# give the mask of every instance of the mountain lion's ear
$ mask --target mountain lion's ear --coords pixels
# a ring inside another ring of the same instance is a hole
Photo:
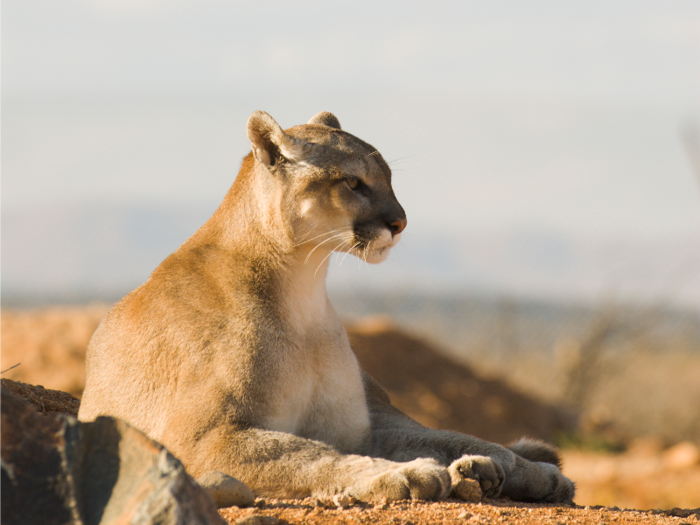
[[[313,148],[313,144],[288,136],[270,115],[262,111],[256,111],[249,118],[247,124],[247,135],[251,143],[253,154],[258,161],[269,168],[275,166],[282,156],[291,161],[300,161],[305,159],[310,153]]]
[[[310,119],[307,124],[318,125],[323,125],[340,130],[341,126],[338,119],[332,113],[323,111],[317,114]]]

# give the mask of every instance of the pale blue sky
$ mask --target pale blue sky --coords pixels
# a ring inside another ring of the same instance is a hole
[[[653,104],[697,110],[700,87],[699,57],[700,5],[697,0],[626,0],[546,1],[490,0],[455,2],[367,1],[341,2],[305,1],[238,2],[234,1],[90,0],[35,1],[9,0],[3,2],[3,89],[8,95],[20,92],[171,91],[301,88],[322,92],[362,88],[380,92],[433,91],[513,97],[531,96],[620,104]]]
[[[320,110],[334,111],[346,129],[375,145],[394,166],[396,191],[408,213],[409,231],[460,243],[470,235],[520,232],[553,234],[569,239],[691,243],[700,242],[700,181],[695,179],[679,136],[683,124],[700,122],[700,0],[655,0],[401,2],[81,0],[3,0],[2,9],[2,214],[37,212],[51,220],[51,209],[69,206],[136,203],[169,207],[216,206],[235,177],[241,157],[249,150],[244,131],[246,117],[257,108],[270,112],[285,128],[303,122]],[[19,248],[2,257],[23,257]]]

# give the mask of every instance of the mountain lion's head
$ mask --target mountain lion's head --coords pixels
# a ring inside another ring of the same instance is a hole
[[[337,118],[329,112],[318,113],[308,123],[284,131],[271,116],[258,110],[248,119],[247,133],[252,146],[252,155],[270,174],[267,189],[274,191],[281,205],[280,214],[296,246],[352,253],[370,263],[378,263],[384,260],[392,247],[396,245],[407,223],[405,212],[395,197],[391,184],[391,171],[377,149],[342,130]]]

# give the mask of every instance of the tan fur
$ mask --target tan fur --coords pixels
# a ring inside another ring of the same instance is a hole
[[[102,414],[123,418],[169,448],[195,477],[216,469],[241,479],[259,495],[285,497],[348,495],[367,500],[412,498],[442,499],[461,478],[478,479],[485,496],[504,494],[516,499],[568,502],[573,496],[573,485],[551,464],[530,461],[505,448],[463,434],[426,429],[391,406],[387,394],[359,368],[343,328],[326,294],[325,276],[332,251],[349,252],[370,262],[381,262],[397,242],[406,223],[404,212],[393,194],[390,169],[374,148],[342,130],[336,116],[320,112],[307,124],[284,131],[267,113],[255,112],[246,125],[253,152],[245,157],[236,181],[211,219],[155,270],[146,283],[122,299],[102,321],[88,348],[86,386],[79,417],[89,421]]]

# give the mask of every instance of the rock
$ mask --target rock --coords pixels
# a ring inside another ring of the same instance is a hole
[[[352,504],[357,501],[353,498],[344,494],[337,494],[333,496],[332,500],[335,506],[343,510],[347,508]]]
[[[82,423],[69,416],[47,416],[37,413],[24,401],[2,388],[2,524],[40,523],[47,525],[107,525],[119,523],[173,525],[187,524],[216,525],[225,524],[208,495],[185,471],[183,465],[162,446],[121,420],[103,416],[90,423]]]
[[[663,512],[669,516],[685,518],[690,516],[696,512],[691,509],[682,509],[677,507],[673,507],[675,508]]]
[[[41,416],[17,396],[2,388],[1,439],[2,475],[2,521],[6,524],[38,523],[47,524],[80,524],[81,520],[77,507],[73,485],[75,481],[70,472],[65,471],[62,464],[67,452],[64,441],[65,423],[57,419]]]
[[[478,481],[470,479],[463,479],[452,486],[452,493],[455,497],[468,502],[479,502],[482,498],[482,492]]]
[[[2,378],[0,381],[3,387],[12,393],[26,400],[39,412],[46,414],[55,414],[62,413],[77,416],[81,401],[68,393],[55,390],[47,389],[39,385],[33,385]]]
[[[285,522],[272,516],[252,515],[240,519],[235,522],[236,525],[277,525]]]
[[[211,470],[196,480],[199,484],[210,496],[218,508],[222,508],[234,506],[241,507],[247,507],[252,505],[255,501],[255,497],[251,489],[242,482],[233,477],[221,472]]]

